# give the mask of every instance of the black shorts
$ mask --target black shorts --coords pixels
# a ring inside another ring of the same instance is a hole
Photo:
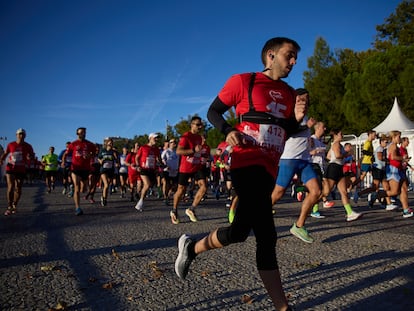
[[[152,185],[156,184],[156,171],[152,169],[141,169],[140,171],[140,175],[148,177]]]
[[[100,173],[101,175],[104,174],[110,179],[113,179],[115,175],[115,172],[113,168],[111,169],[105,169],[101,168]]]
[[[375,167],[372,167],[372,176],[374,180],[378,180],[381,181],[386,179],[386,173],[385,169],[379,169]]]
[[[71,172],[70,167],[64,167],[63,170],[63,176],[65,179],[69,179],[67,178],[70,177]]]
[[[26,178],[26,173],[16,172],[7,171],[6,174],[12,175],[16,178],[15,179],[23,180],[22,181]]]
[[[56,177],[57,175],[57,171],[45,171],[45,176],[48,178],[52,177]]]
[[[83,180],[87,180],[90,173],[90,170],[72,170],[71,172],[76,175],[80,177],[82,181]]]
[[[320,187],[322,187],[323,173],[321,168],[319,164],[317,163],[312,163],[312,168],[317,176],[318,183]]]
[[[231,175],[230,171],[226,170],[223,172],[224,178],[224,180],[230,182],[231,180]]]
[[[338,183],[340,179],[344,177],[343,168],[343,166],[335,163],[329,163],[325,173],[325,178],[333,180],[337,183]]]
[[[128,179],[128,173],[119,173],[119,175],[121,178],[122,176],[124,180]]]
[[[195,177],[193,178],[197,181],[198,180],[206,179],[207,175],[205,175],[205,171],[203,170],[199,170],[199,171],[192,173],[181,173],[181,171],[178,175],[178,184],[184,186],[188,186],[189,184],[189,179]]]

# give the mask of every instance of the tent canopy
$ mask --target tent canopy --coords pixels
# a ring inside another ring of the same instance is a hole
[[[377,132],[382,133],[387,133],[393,130],[403,131],[408,130],[414,130],[414,122],[408,119],[401,110],[399,106],[396,98],[395,97],[393,106],[390,112],[386,118],[377,126],[373,129]]]

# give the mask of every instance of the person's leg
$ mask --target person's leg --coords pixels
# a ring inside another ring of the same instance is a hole
[[[180,184],[178,184],[177,190],[174,195],[173,200],[173,209],[176,210],[177,210],[179,203],[181,199],[186,191],[186,185]]]
[[[166,175],[164,175],[168,173],[166,173],[164,172],[161,180],[162,184],[162,187],[163,199],[166,200],[168,199],[169,186],[169,182]]]
[[[228,216],[228,218],[230,225],[233,221],[236,213],[238,202],[239,200],[237,195],[233,194],[232,196],[232,200],[230,206]]]
[[[409,207],[408,200],[408,182],[407,178],[403,178],[401,182],[401,187],[400,200],[403,210],[404,211],[408,211]]]
[[[330,193],[334,187],[336,183],[335,180],[328,178],[323,178],[323,182],[322,187],[323,187],[322,196],[324,197],[328,197]]]
[[[349,196],[348,198],[346,187],[346,178],[344,177],[342,177],[339,181],[337,185],[337,188],[340,194],[342,203],[344,207],[345,206],[350,205]],[[352,211],[352,208],[351,209]]]
[[[103,184],[102,194],[102,198],[105,199],[107,199],[109,191],[109,182],[108,177],[106,173],[102,173],[104,174],[101,174],[101,180]]]
[[[195,243],[194,247],[194,251],[196,255],[212,249],[222,248],[224,245],[218,240],[217,233],[217,229],[211,232],[211,233]]]
[[[177,188],[174,194],[173,199],[173,207],[170,213],[171,222],[174,224],[178,224],[179,223],[178,214],[178,206],[183,197],[186,192],[188,184],[189,176],[191,175],[184,173],[180,173],[178,174],[177,183]]]
[[[45,181],[47,189],[47,192],[50,193],[51,191],[51,179],[50,172],[45,172]]]
[[[272,203],[268,196],[274,189],[272,177],[266,173],[259,173],[255,177],[251,177],[247,183],[255,195],[251,197],[246,190],[240,189],[250,198],[240,197],[239,207],[242,199],[250,206],[254,206],[254,201],[260,208],[260,212],[249,209],[251,221],[253,222],[253,229],[256,239],[256,259],[258,272],[263,284],[271,299],[276,310],[286,310],[289,306],[283,289],[279,270],[276,257],[276,242],[277,238],[272,211]],[[259,178],[263,182],[257,182],[257,187],[251,185],[251,180],[258,181]]]
[[[8,207],[12,208],[14,201],[14,195],[16,183],[16,179],[14,174],[6,174],[7,188],[7,195]]]
[[[132,174],[129,174],[128,177],[128,183],[130,195],[130,201],[133,202],[134,200],[134,192],[135,188],[136,180]]]
[[[197,192],[192,203],[192,206],[185,211],[186,215],[189,217],[192,222],[196,222],[198,221],[197,217],[195,213],[195,209],[198,205],[204,196],[206,192],[207,188],[206,184],[205,177],[202,177],[202,178],[195,181],[196,185],[197,183],[198,188]]]
[[[207,189],[205,177],[202,178],[197,180],[196,182],[198,186],[198,189],[195,196],[192,205],[193,210],[198,205],[205,194]]]
[[[272,206],[276,204],[283,196],[286,190],[287,189],[281,186],[276,184],[272,192],[271,197],[272,202]]]
[[[75,205],[76,213],[76,215],[81,215],[82,213],[81,209],[80,208],[80,192],[81,176],[78,175],[72,172],[71,175],[72,180],[74,189],[73,190],[73,197]]]
[[[21,197],[23,182],[24,184],[24,176],[16,176],[15,179],[14,195],[13,204],[13,209],[15,209]]]
[[[143,186],[142,187],[140,195],[140,198],[135,207],[138,211],[142,211],[143,209],[143,205],[144,199],[148,191],[152,185],[151,178],[151,176],[149,175],[142,175],[141,173],[141,178]]]
[[[276,310],[288,310],[288,302],[285,295],[282,285],[279,269],[273,270],[259,270],[259,274],[269,295],[270,296]]]
[[[314,205],[318,202],[320,197],[321,197],[321,191],[317,178],[312,178],[305,183],[306,188],[308,189],[308,193],[302,203],[301,208],[300,214],[296,222],[297,227],[303,227],[305,224],[306,220],[312,209]]]
[[[151,185],[151,182],[149,177],[145,175],[141,175],[141,177],[143,184],[141,191],[140,198],[140,200],[144,200],[145,197]]]
[[[283,196],[287,188],[291,183],[294,177],[295,173],[297,173],[299,169],[300,161],[292,159],[281,159],[279,165],[278,173],[277,177],[271,196],[272,206],[278,202]]]
[[[346,212],[346,219],[348,222],[353,221],[358,219],[363,215],[354,211],[353,211],[352,207],[350,203],[349,198],[347,194],[346,183],[345,177],[342,177],[337,184],[337,188],[340,193],[342,203]]]

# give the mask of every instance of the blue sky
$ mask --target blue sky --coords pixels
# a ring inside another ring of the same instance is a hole
[[[316,39],[323,36],[331,49],[348,48],[358,51],[370,49],[376,34],[375,26],[383,23],[401,2],[394,0],[297,1],[255,0],[191,0],[125,1],[106,0],[92,1],[24,0],[14,1],[0,0],[0,96],[1,110],[0,133],[2,145],[15,139],[15,129],[22,127],[27,131],[27,141],[32,144],[38,157],[47,153],[49,146],[55,146],[57,152],[64,148],[65,142],[76,139],[75,131],[78,126],[87,126],[87,139],[99,143],[107,136],[131,137],[152,132],[165,132],[167,122],[172,125],[196,113],[205,119],[208,107],[230,75],[237,73],[263,70],[259,54],[265,41],[274,36],[285,36],[296,40],[302,47],[297,64],[286,81],[294,87],[303,87],[302,73],[307,69],[307,58],[313,54]]]

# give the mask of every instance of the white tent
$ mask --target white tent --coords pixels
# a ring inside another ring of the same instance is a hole
[[[393,106],[390,112],[386,118],[379,125],[374,128],[375,131],[379,133],[387,133],[393,130],[398,130],[402,132],[408,130],[414,130],[414,122],[408,119],[401,110],[398,104],[397,98],[395,98]]]
[[[410,142],[407,149],[408,153],[411,158],[410,164],[414,167],[414,122],[408,119],[401,110],[398,104],[397,98],[395,97],[393,106],[390,112],[386,118],[378,125],[373,129],[379,134],[388,134],[390,131],[395,130],[401,131],[401,137],[408,137]],[[357,158],[361,157],[361,147],[367,139],[367,133],[362,133],[357,139]],[[409,169],[411,182],[414,183],[414,176]],[[379,143],[377,139],[373,143],[375,149]]]

